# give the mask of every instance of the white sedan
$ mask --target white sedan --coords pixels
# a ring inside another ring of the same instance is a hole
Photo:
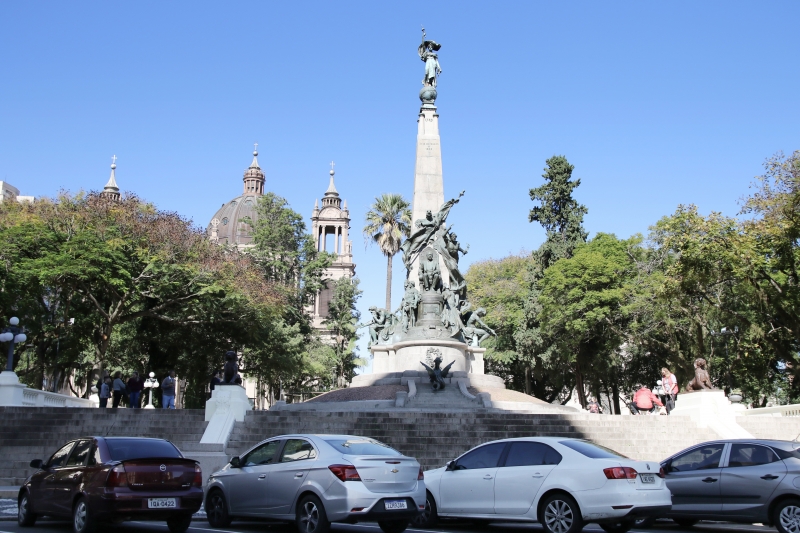
[[[433,526],[439,518],[465,518],[484,523],[496,521],[540,522],[548,533],[577,533],[587,522],[597,522],[607,532],[624,532],[629,530],[638,518],[662,515],[671,508],[671,494],[663,479],[664,474],[658,462],[647,462],[631,460],[611,450],[583,440],[553,437],[533,437],[494,441],[474,448],[441,468],[424,472],[427,493],[425,513],[415,521],[416,526]]]

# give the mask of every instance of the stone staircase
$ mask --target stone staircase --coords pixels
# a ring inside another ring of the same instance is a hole
[[[84,436],[134,436],[164,438],[170,440],[183,452],[199,451],[204,448],[198,445],[206,425],[203,410],[186,410],[104,409],[49,407],[0,407],[0,416],[2,431],[0,435],[0,487],[19,487],[34,470],[28,467],[32,459],[46,459],[68,440]],[[0,490],[0,497],[9,497],[8,490]]]
[[[296,433],[319,433],[352,434],[372,437],[386,443],[407,455],[416,457],[425,469],[436,468],[478,444],[497,439],[530,436],[549,436],[583,438],[613,449],[634,459],[661,460],[678,451],[699,442],[718,438],[713,432],[701,429],[686,419],[652,416],[614,416],[581,414],[563,415],[507,413],[474,410],[468,411],[441,413],[421,410],[380,412],[333,412],[310,411],[299,413],[260,411],[247,412],[244,422],[236,422],[225,452],[232,455],[242,453],[261,440],[277,435]]]
[[[457,384],[448,385],[442,390],[434,392],[429,384],[417,385],[415,397],[408,399],[405,407],[412,409],[434,409],[440,412],[444,410],[476,410],[482,407],[477,398],[473,400],[466,397],[459,390]]]

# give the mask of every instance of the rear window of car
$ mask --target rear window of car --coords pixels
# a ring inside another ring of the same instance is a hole
[[[106,443],[112,460],[119,461],[123,461],[135,459],[156,458],[181,458],[182,456],[178,449],[170,442],[163,440],[129,439],[106,439]]]
[[[627,457],[613,450],[586,441],[578,440],[564,440],[559,442],[560,444],[590,458],[595,458],[602,459],[609,458],[614,459]]]
[[[398,456],[402,455],[400,452],[378,441],[370,439],[332,439],[324,441],[339,452],[346,455]]]

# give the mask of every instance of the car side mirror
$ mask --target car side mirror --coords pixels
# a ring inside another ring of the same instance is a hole
[[[240,458],[237,456],[233,456],[229,461],[232,468],[239,468],[241,467],[240,462]]]
[[[449,461],[446,465],[446,471],[451,471],[455,470],[456,462],[455,460],[451,460],[453,461]]]
[[[40,459],[35,459],[31,461],[29,466],[32,468],[37,469],[41,469],[43,465],[43,461]]]

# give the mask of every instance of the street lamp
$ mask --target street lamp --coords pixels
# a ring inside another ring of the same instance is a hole
[[[13,372],[13,357],[15,344],[23,343],[27,340],[27,336],[23,332],[23,328],[19,327],[19,320],[16,316],[9,319],[9,326],[4,329],[0,335],[0,342],[9,342],[8,355],[6,370],[8,372]]]
[[[145,409],[153,409],[155,408],[152,401],[152,397],[153,389],[158,388],[159,385],[154,372],[149,372],[149,378],[145,380],[143,386],[149,390],[149,402]]]

